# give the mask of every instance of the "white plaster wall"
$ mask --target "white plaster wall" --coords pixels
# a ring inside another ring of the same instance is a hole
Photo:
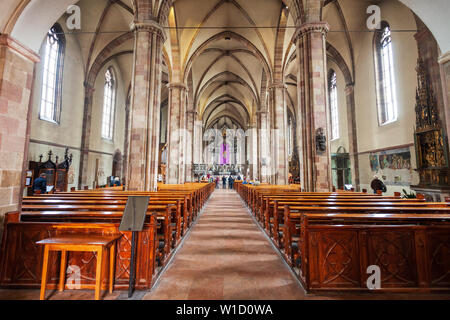
[[[393,58],[397,98],[398,118],[396,122],[381,126],[378,123],[375,76],[373,41],[373,33],[365,33],[360,36],[360,41],[354,43],[356,68],[355,100],[356,106],[356,117],[359,153],[380,149],[405,145],[414,144],[415,102],[415,95],[417,79],[415,68],[417,64],[418,53],[417,44],[414,38],[414,32],[392,32]],[[387,21],[390,25],[392,30],[416,30],[416,25],[413,15],[409,9],[396,1],[383,1],[380,6],[383,20]],[[360,175],[362,188],[367,188],[374,175],[370,172],[369,153],[364,153],[359,156]],[[403,188],[409,191],[409,187],[400,187],[388,186],[388,194],[393,194],[394,191],[399,191]],[[412,146],[411,155],[413,168],[415,168],[415,152]],[[411,181],[415,181],[419,178],[415,172],[411,171]]]
[[[29,146],[28,161],[39,161],[39,155],[44,154],[43,161],[48,159],[47,154],[49,150],[53,150],[53,154],[52,160],[55,161],[55,156],[59,155],[59,161],[63,160],[65,148],[49,145],[53,144],[70,147],[69,153],[73,154],[74,183],[69,184],[68,188],[75,186],[78,180],[79,154],[79,150],[81,143],[84,97],[83,81],[84,77],[83,72],[83,62],[79,44],[77,38],[70,34],[66,34],[66,42],[64,60],[61,113],[59,125],[54,123],[39,119],[39,114],[41,98],[41,92],[43,73],[43,59],[35,66],[35,79],[32,98],[32,110],[30,132],[30,139],[37,142],[31,142]],[[41,39],[42,45],[39,53],[43,58],[45,47],[45,39]],[[59,22],[63,30],[67,31],[64,22],[60,20]]]
[[[331,141],[331,153],[336,153],[339,147],[342,146],[345,148],[346,152],[349,152],[348,126],[347,117],[347,105],[345,91],[346,83],[343,74],[339,68],[334,62],[328,61],[328,69],[327,78],[331,69],[332,69],[336,72],[337,82],[338,111],[339,133],[339,138]],[[330,112],[330,131],[331,129],[331,110]],[[330,136],[331,138],[331,131]]]
[[[90,142],[90,148],[88,166],[88,176],[87,180],[90,187],[95,179],[95,167],[96,159],[99,159],[99,171],[100,175],[98,183],[102,185],[106,184],[106,178],[112,174],[112,164],[114,151],[119,150],[123,156],[125,129],[125,114],[126,92],[127,88],[124,85],[122,71],[114,58],[113,60],[104,66],[100,71],[95,82],[94,88],[95,88],[92,106]],[[101,138],[102,119],[103,113],[104,75],[109,66],[113,68],[116,79],[116,95],[114,129],[114,133],[112,141]]]

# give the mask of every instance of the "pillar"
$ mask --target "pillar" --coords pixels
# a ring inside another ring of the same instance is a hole
[[[203,158],[203,125],[202,121],[197,120],[197,116],[196,115],[194,122],[194,147],[193,160],[195,164],[201,164],[205,163],[204,159]]]
[[[347,109],[347,119],[348,127],[349,145],[350,167],[352,184],[355,188],[356,192],[360,190],[359,164],[358,153],[358,149],[356,119],[355,102],[354,87],[354,83],[347,84],[345,89]]]
[[[195,138],[194,134],[195,128],[195,121],[197,116],[197,112],[191,109],[186,112],[186,129],[187,133],[186,142],[186,177],[185,182],[193,182],[194,180],[193,166],[194,162],[194,154]]]
[[[442,55],[439,59],[441,79],[442,86],[443,90],[444,102],[444,115],[442,119],[442,123],[443,127],[446,132],[446,137],[450,137],[450,52],[445,53],[447,54]],[[447,150],[450,150],[450,144],[447,145]],[[450,138],[447,139],[447,143],[449,143]]]
[[[287,143],[286,135],[287,133],[287,117],[286,94],[287,86],[281,83],[269,85],[269,100],[271,111],[273,115],[273,130],[271,130],[271,134],[272,172],[272,184],[283,185],[288,184],[288,166]]]
[[[187,88],[184,84],[178,83],[168,84],[169,90],[168,121],[168,157],[166,182],[169,184],[182,184],[185,182],[186,144],[186,96]]]
[[[40,60],[38,55],[15,40],[8,35],[4,34],[0,36],[0,237],[2,233],[4,213],[20,210],[20,206],[24,184],[24,170],[27,166],[27,157],[29,140],[30,102],[34,73],[34,64]]]
[[[328,108],[326,70],[326,35],[329,29],[328,24],[323,22],[304,23],[296,32],[295,39],[296,43],[298,70],[297,82],[298,98],[298,105],[300,118],[297,124],[299,128],[298,140],[299,144],[300,174],[302,189],[306,191],[331,191],[331,168],[328,114]],[[321,150],[319,141],[323,140],[325,136],[325,150]]]
[[[264,110],[257,111],[258,123],[258,155],[259,163],[258,161],[260,175],[259,180],[263,183],[269,183],[270,179],[271,171],[271,159],[269,151],[270,149],[270,128],[269,121],[268,112],[266,109]]]
[[[82,189],[83,186],[89,185],[87,179],[88,175],[89,155],[90,133],[91,129],[91,125],[92,107],[94,91],[95,91],[93,84],[86,83],[85,81],[84,86],[84,91],[83,122],[81,142],[80,159],[79,173],[78,180],[78,189]]]
[[[159,145],[160,115],[162,52],[165,35],[163,28],[152,20],[133,22],[131,27],[135,35],[133,76],[132,77],[132,90],[130,108],[130,133],[128,159],[127,182],[127,190],[136,191],[149,191],[156,190],[157,184]]]

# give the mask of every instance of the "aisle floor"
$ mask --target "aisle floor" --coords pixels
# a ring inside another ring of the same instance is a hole
[[[232,190],[220,189],[213,193],[203,213],[157,285],[152,291],[142,298],[145,299],[303,299],[304,291],[289,269],[254,222],[236,192]]]

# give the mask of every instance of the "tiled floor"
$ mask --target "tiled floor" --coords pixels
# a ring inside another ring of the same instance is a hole
[[[218,299],[246,299],[251,300],[268,299],[371,299],[450,299],[450,294],[378,294],[374,293],[360,294],[353,293],[335,294],[306,294],[271,244],[252,219],[239,197],[234,191],[220,189],[213,193],[204,211],[154,288],[149,292],[136,291],[132,299],[157,300],[166,299],[199,300]],[[69,290],[62,293],[58,292],[48,293],[51,300],[87,300],[95,298],[92,290]],[[39,290],[0,290],[0,299],[21,300],[32,300],[39,299]],[[103,299],[127,299],[127,291],[117,291],[112,294],[107,294]]]
[[[230,190],[216,190],[212,196],[205,210],[182,247],[176,255],[172,263],[163,275],[158,285],[142,299],[283,299],[300,299],[304,297],[304,292],[287,267],[255,224],[236,193]]]

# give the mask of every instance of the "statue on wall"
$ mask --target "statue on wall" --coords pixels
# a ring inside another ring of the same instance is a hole
[[[322,153],[326,151],[326,136],[325,136],[323,128],[318,128],[316,131],[316,151],[319,151],[317,152]]]

